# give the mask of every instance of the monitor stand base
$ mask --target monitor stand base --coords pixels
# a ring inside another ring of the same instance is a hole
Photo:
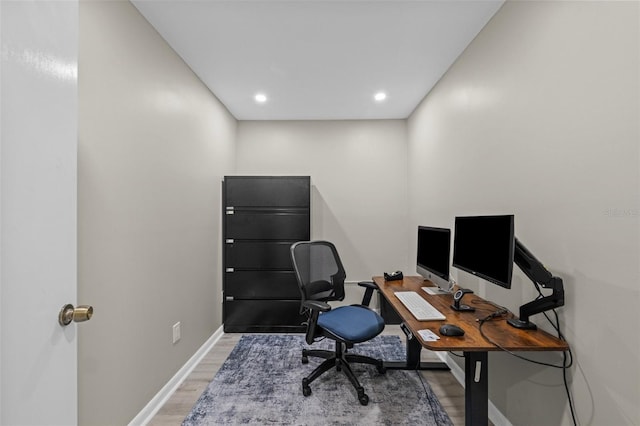
[[[519,329],[530,330],[536,330],[537,326],[533,323],[528,321],[523,321],[519,319],[515,318],[513,318],[506,321],[512,326]]]
[[[460,305],[456,307],[454,303],[453,305],[452,303],[451,308],[457,311],[464,312],[474,312],[475,310],[475,308],[467,305],[461,304]]]

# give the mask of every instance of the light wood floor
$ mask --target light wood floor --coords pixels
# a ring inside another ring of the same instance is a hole
[[[180,425],[206,387],[212,379],[240,338],[243,334],[224,334],[213,348],[205,357],[151,421],[148,425],[155,426],[171,426]],[[421,371],[422,375],[428,382],[451,419],[454,425],[464,425],[464,390],[449,371]],[[398,326],[387,325],[383,334],[398,335],[404,340],[404,336]],[[422,359],[426,361],[433,360],[439,360],[434,354],[427,351],[422,351]]]

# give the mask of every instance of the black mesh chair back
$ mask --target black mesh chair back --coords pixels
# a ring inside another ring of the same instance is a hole
[[[300,242],[292,245],[292,256],[301,294],[302,300],[319,300],[324,301],[337,300],[341,301],[345,298],[344,285],[346,274],[335,247],[332,243],[324,241],[314,241],[310,242]]]

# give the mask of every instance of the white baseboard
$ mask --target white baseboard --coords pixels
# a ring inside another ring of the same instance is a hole
[[[449,366],[452,374],[461,385],[465,387],[465,370],[450,358],[446,352],[435,352],[438,357]],[[488,404],[488,417],[495,426],[513,426],[510,422],[494,404],[489,399]]]
[[[130,422],[128,426],[140,426],[147,425],[161,408],[168,400],[204,357],[215,345],[224,333],[221,325],[213,334],[184,365],[151,400]]]

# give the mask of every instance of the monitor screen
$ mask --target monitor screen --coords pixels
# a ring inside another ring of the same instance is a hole
[[[503,215],[501,216],[490,216],[456,217],[455,222],[454,235],[453,266],[505,288],[510,288],[512,275],[514,255],[514,215]]]
[[[441,290],[448,291],[450,286],[449,281],[450,240],[450,229],[419,226],[417,240],[417,272],[424,278],[429,280],[439,287]]]

